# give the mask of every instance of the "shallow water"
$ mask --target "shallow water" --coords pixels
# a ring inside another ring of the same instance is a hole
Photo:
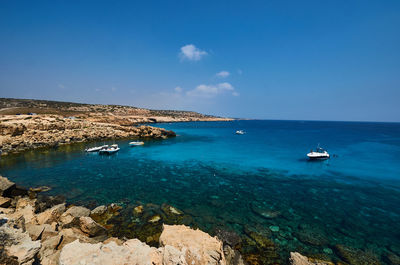
[[[122,151],[113,156],[103,156],[81,152],[86,146],[95,144],[76,144],[48,150],[38,150],[1,158],[0,163],[0,173],[18,183],[27,186],[47,185],[52,187],[51,194],[64,194],[71,203],[100,204],[115,202],[127,204],[143,203],[170,204],[191,215],[201,228],[211,233],[217,227],[235,231],[243,236],[249,231],[255,231],[273,240],[277,246],[282,260],[286,259],[289,252],[295,250],[310,255],[314,254],[334,260],[339,259],[334,246],[339,244],[371,252],[384,262],[387,253],[400,255],[400,124],[389,123],[312,122],[300,121],[237,121],[233,122],[209,122],[162,124],[158,126],[176,131],[179,137],[161,141],[146,141],[145,146],[129,147],[127,141],[118,141]],[[328,161],[308,162],[304,155],[319,143],[334,156]],[[233,132],[242,128],[248,133],[238,136]]]

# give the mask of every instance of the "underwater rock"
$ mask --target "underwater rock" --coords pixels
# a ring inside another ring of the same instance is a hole
[[[245,264],[241,255],[238,251],[232,248],[228,245],[224,245],[223,250],[227,265],[245,265]]]
[[[391,252],[387,253],[386,253],[384,257],[386,262],[391,265],[400,265],[400,257],[397,255],[393,253],[389,253]]]
[[[261,234],[246,228],[245,227],[244,231],[247,236],[243,237],[242,250],[243,255],[244,259],[247,263],[251,265],[268,264],[278,264],[280,258],[277,247],[273,241],[267,237]]]
[[[152,216],[148,221],[149,223],[153,223],[157,222],[161,220],[161,217],[158,215],[154,215],[156,216]]]
[[[317,260],[311,259],[305,256],[304,256],[297,252],[290,252],[290,256],[289,260],[291,265],[334,265],[334,263],[327,261]]]
[[[134,208],[134,214],[139,215],[143,213],[143,207],[144,206],[140,205]]]
[[[379,259],[372,253],[370,252],[355,249],[342,245],[335,245],[335,250],[339,257],[345,261],[352,265],[380,265]]]
[[[251,202],[251,210],[256,214],[266,219],[270,219],[278,217],[280,214],[280,212],[279,211],[275,211],[268,208],[265,207],[267,206],[261,205],[261,206],[253,202],[252,204]]]
[[[304,226],[300,226],[299,230],[294,232],[295,237],[296,237],[302,242],[306,244],[310,244],[316,246],[322,246],[328,244],[328,240],[324,232],[320,229],[316,227],[313,227],[305,225]]]
[[[240,244],[241,243],[241,239],[235,232],[223,230],[219,228],[218,227],[215,231],[216,236],[225,244],[230,246],[230,247],[234,248]]]
[[[223,254],[223,243],[215,237],[213,237],[202,231],[192,229],[183,225],[176,225],[172,226],[168,225],[163,225],[163,230],[159,241],[161,246],[165,246],[169,245],[174,247],[183,253],[187,264],[210,264],[221,265],[226,264],[225,258]]]
[[[64,203],[65,203],[65,197],[61,196],[62,195],[53,196],[49,196],[41,194],[39,194],[35,202],[35,213],[43,212],[44,211],[56,205],[58,205]]]

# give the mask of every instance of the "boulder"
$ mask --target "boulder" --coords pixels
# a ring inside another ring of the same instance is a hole
[[[226,264],[225,258],[223,252],[223,243],[215,237],[212,237],[203,231],[195,230],[183,225],[163,225],[163,231],[160,237],[159,242],[161,246],[171,246],[182,252],[188,264],[219,264]]]
[[[80,217],[79,219],[80,223],[80,227],[81,231],[93,237],[94,236],[98,236],[106,233],[106,229],[102,226],[97,223],[90,217]]]
[[[61,223],[63,227],[70,227],[75,225],[79,225],[79,218],[81,217],[85,217],[89,216],[90,212],[90,210],[84,207],[78,206],[72,206],[65,212],[61,215],[60,220]]]
[[[335,245],[335,250],[339,257],[345,261],[346,262],[353,265],[379,265],[381,264],[378,258],[372,252],[355,249],[342,245]]]
[[[105,264],[122,265],[126,264],[147,265],[162,265],[162,256],[160,251],[154,248],[150,247],[136,239],[126,241],[122,246],[118,246],[114,241],[107,244],[102,243],[94,244],[81,243],[77,240],[63,247],[60,254],[59,265],[85,264],[100,265]]]
[[[29,223],[27,224],[26,225],[26,230],[30,236],[32,240],[44,240],[50,237],[54,236],[58,234],[51,225],[47,224],[37,225]]]
[[[16,188],[16,184],[8,180],[7,178],[0,176],[0,196],[9,197],[11,196],[11,193],[14,188]]]
[[[2,236],[2,242],[0,242],[1,245],[4,249],[6,253],[9,257],[15,256],[19,264],[32,264],[34,260],[36,255],[39,251],[41,245],[40,241],[32,241],[28,234],[24,233],[19,229],[16,229],[8,226],[8,224],[3,224],[0,228],[0,233]]]
[[[99,206],[92,210],[90,214],[93,215],[101,215],[105,214],[106,210],[107,212],[107,207],[103,205],[102,205],[100,206]]]
[[[58,219],[62,214],[65,210],[65,203],[56,205],[49,209],[37,215],[37,220],[39,224],[46,224],[44,223],[50,224],[53,222],[58,220]]]

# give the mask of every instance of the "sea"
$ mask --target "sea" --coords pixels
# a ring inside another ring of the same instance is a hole
[[[382,264],[389,264],[400,256],[400,123],[255,120],[238,120],[229,122],[206,122],[162,123],[154,125],[176,132],[177,137],[164,140],[146,140],[143,146],[130,147],[127,140],[72,144],[53,149],[41,149],[0,158],[0,174],[25,187],[51,186],[50,195],[64,195],[69,203],[88,205],[97,205],[115,203],[122,205],[145,203],[171,205],[191,216],[197,227],[211,234],[218,228],[233,232],[245,239],[256,233],[270,240],[278,254],[277,262],[284,264],[291,251],[334,261],[350,261],[359,257],[370,257]],[[117,154],[108,156],[84,152],[84,148],[104,144],[117,143],[121,149]],[[331,158],[323,161],[308,161],[306,154],[319,145],[330,153]],[[244,136],[235,134],[236,130],[245,130]]]

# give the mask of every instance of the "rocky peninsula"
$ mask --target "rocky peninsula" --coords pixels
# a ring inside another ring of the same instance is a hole
[[[39,194],[50,189],[46,187],[25,189],[17,185],[6,178],[0,176],[0,264],[31,264],[54,265],[91,264],[114,264],[159,265],[232,265],[259,264],[244,259],[235,246],[237,239],[232,233],[225,231],[219,231],[218,235],[214,237],[200,230],[183,225],[175,225],[161,224],[162,230],[158,237],[158,247],[153,247],[136,238],[130,239],[123,236],[119,237],[112,236],[112,230],[113,226],[107,225],[107,221],[120,214],[121,207],[115,204],[99,206],[91,210],[81,206],[69,205],[60,197],[43,195]],[[291,252],[288,264],[297,265],[334,265],[334,263],[306,257],[296,252]],[[166,220],[183,218],[183,213],[172,206],[162,205]],[[149,226],[162,220],[159,215],[145,217]],[[139,216],[144,215],[143,204],[133,209],[133,215]]]
[[[174,132],[151,126],[141,124],[145,123],[168,122],[207,121],[228,121],[232,119],[216,117],[193,112],[183,111],[152,110],[127,106],[84,104],[37,100],[9,99],[0,98],[0,149],[3,155],[10,153],[45,147],[55,147],[59,145],[77,142],[84,142],[125,138],[133,139],[142,138],[163,139],[176,136]]]

